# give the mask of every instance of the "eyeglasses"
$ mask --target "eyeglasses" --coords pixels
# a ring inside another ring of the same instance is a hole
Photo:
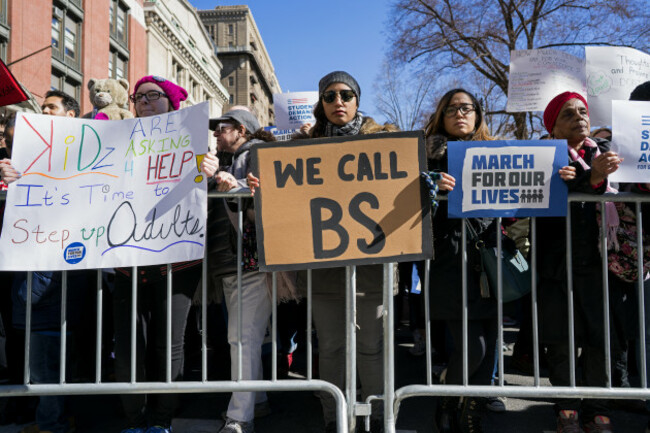
[[[463,104],[458,106],[449,106],[445,108],[443,112],[446,117],[450,117],[455,116],[458,111],[463,115],[467,115],[475,111],[475,107],[471,104]]]
[[[348,102],[352,100],[356,96],[354,91],[350,90],[332,91],[327,91],[322,94],[322,100],[326,103],[333,103],[336,99],[339,95],[342,101],[343,102]]]
[[[222,134],[228,130],[234,128],[234,125],[226,123],[219,123],[215,129],[215,134],[219,134],[218,135]]]
[[[139,102],[144,96],[149,102],[154,101],[160,99],[160,97],[163,97],[168,98],[166,94],[162,92],[152,90],[145,93],[136,93],[129,96],[130,100],[134,103]]]

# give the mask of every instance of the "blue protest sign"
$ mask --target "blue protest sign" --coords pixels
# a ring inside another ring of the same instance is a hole
[[[567,207],[567,187],[558,174],[559,169],[568,164],[567,143],[563,140],[500,140],[496,141],[454,141],[449,143],[448,152],[448,162],[449,172],[456,180],[456,186],[449,194],[448,216],[452,218],[486,217],[566,216]]]

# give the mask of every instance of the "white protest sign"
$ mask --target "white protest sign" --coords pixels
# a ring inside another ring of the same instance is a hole
[[[303,92],[281,93],[273,95],[276,123],[277,128],[281,130],[292,129],[299,129],[303,124],[308,123],[314,124],[315,120],[313,113],[313,107],[318,101],[318,92],[312,91],[307,92]]]
[[[508,96],[506,112],[515,112],[543,111],[552,98],[565,91],[573,91],[586,96],[585,70],[584,60],[562,51],[550,49],[538,49],[536,50],[519,50],[511,51]]]
[[[279,129],[274,126],[263,127],[265,130],[270,132],[273,134],[277,141],[287,141],[291,140],[293,135],[299,130],[295,129]]]
[[[208,147],[208,103],[203,103],[186,109],[161,115],[117,121],[106,121],[28,114],[19,116],[16,125],[12,159],[12,164],[23,176],[9,186],[0,245],[0,270],[58,270],[119,267],[161,264],[202,258],[204,253],[206,210],[206,183],[199,171],[200,162]]]
[[[612,101],[613,148],[624,160],[617,171],[608,176],[610,180],[616,182],[650,182],[650,101]]]
[[[612,125],[612,100],[628,100],[631,92],[635,87],[644,82],[650,80],[650,55],[634,49],[625,47],[586,47],[586,67],[590,121],[592,126],[601,126]]]

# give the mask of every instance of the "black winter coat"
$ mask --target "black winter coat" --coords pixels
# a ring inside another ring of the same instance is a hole
[[[599,227],[597,221],[596,202],[576,202],[570,204],[571,218],[571,236],[574,302],[575,334],[577,344],[601,345],[604,331],[601,258],[598,247],[599,237]],[[566,243],[566,217],[554,217],[537,219],[537,245],[532,247],[537,249],[540,331],[541,340],[546,343],[568,343],[568,316]],[[566,183],[569,191],[592,194],[603,194],[606,190],[606,182],[594,189],[590,183],[591,169],[585,170],[578,162],[570,162],[577,169],[576,178]],[[584,161],[590,166],[596,154],[596,149],[585,147]],[[609,151],[609,141],[600,141],[596,142],[602,153]]]
[[[462,229],[463,219],[448,219],[448,204],[447,200],[441,200],[437,211],[433,219],[433,230],[434,258],[431,263],[430,294],[431,318],[438,320],[462,320]],[[468,275],[467,288],[469,320],[497,317],[497,303],[493,297],[487,298],[481,297],[479,283],[479,274],[476,270],[477,262],[477,256],[468,248],[469,262],[467,266]],[[427,138],[428,167],[430,171],[448,172],[447,159],[447,143],[443,136],[431,136]],[[479,234],[485,231],[493,219],[485,218],[470,218],[470,223]]]

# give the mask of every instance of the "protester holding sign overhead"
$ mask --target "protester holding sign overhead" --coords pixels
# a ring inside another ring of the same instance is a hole
[[[134,278],[137,282],[136,378],[137,382],[166,380],[167,358],[166,352],[167,292],[167,265],[139,267],[136,274],[131,275],[131,268],[118,268],[116,274],[114,298],[115,350],[115,374],[118,382],[131,382],[131,341],[132,287]],[[192,298],[199,282],[201,259],[190,262],[172,263],[171,370],[171,381],[182,380],[184,333]],[[125,433],[170,433],[173,414],[177,405],[177,398],[175,394],[168,393],[149,396],[142,394],[120,395],[128,423]],[[136,118],[154,116],[178,110],[180,103],[187,98],[187,90],[160,76],[145,76],[138,81],[130,98],[135,106]]]
[[[555,386],[570,386],[570,351],[582,347],[582,385],[606,387],[608,382],[604,348],[603,287],[601,264],[598,246],[599,234],[596,202],[571,203],[571,235],[574,329],[569,329],[567,314],[567,269],[566,256],[567,246],[565,218],[545,218],[537,221],[537,245],[532,246],[538,250],[540,336],[547,349],[550,383]],[[609,186],[608,175],[617,170],[621,161],[616,153],[609,150],[609,141],[594,142],[590,137],[590,122],[587,102],[579,93],[565,92],[552,99],[544,112],[544,125],[553,138],[567,140],[570,165],[560,170],[560,175],[568,185],[569,191],[593,194],[602,194],[607,191],[615,191]],[[580,431],[580,418],[586,431],[612,431],[608,408],[604,401],[595,399],[565,399],[558,399],[555,405],[558,431]],[[613,202],[603,206],[610,228],[617,224],[618,218]],[[576,348],[569,348],[569,332],[574,332]]]
[[[442,200],[433,221],[434,243],[434,257],[431,268],[430,301],[432,319],[445,321],[452,338],[452,347],[445,380],[447,384],[463,384],[462,321],[462,227],[464,220],[447,218],[448,202]],[[480,141],[491,140],[480,103],[472,94],[462,89],[453,89],[445,94],[439,102],[425,129],[429,170],[438,172],[441,177],[438,184],[441,194],[445,194],[456,187],[456,179],[448,174],[448,159],[447,148],[457,141]],[[477,274],[471,266],[471,259],[467,274],[468,320],[468,384],[487,385],[491,383],[497,337],[496,300],[487,293],[482,293]],[[437,413],[438,431],[445,432],[460,431],[465,432],[480,431],[482,400],[467,397],[460,405],[458,398],[444,397]],[[491,219],[467,219],[468,223],[479,233],[484,232]]]

